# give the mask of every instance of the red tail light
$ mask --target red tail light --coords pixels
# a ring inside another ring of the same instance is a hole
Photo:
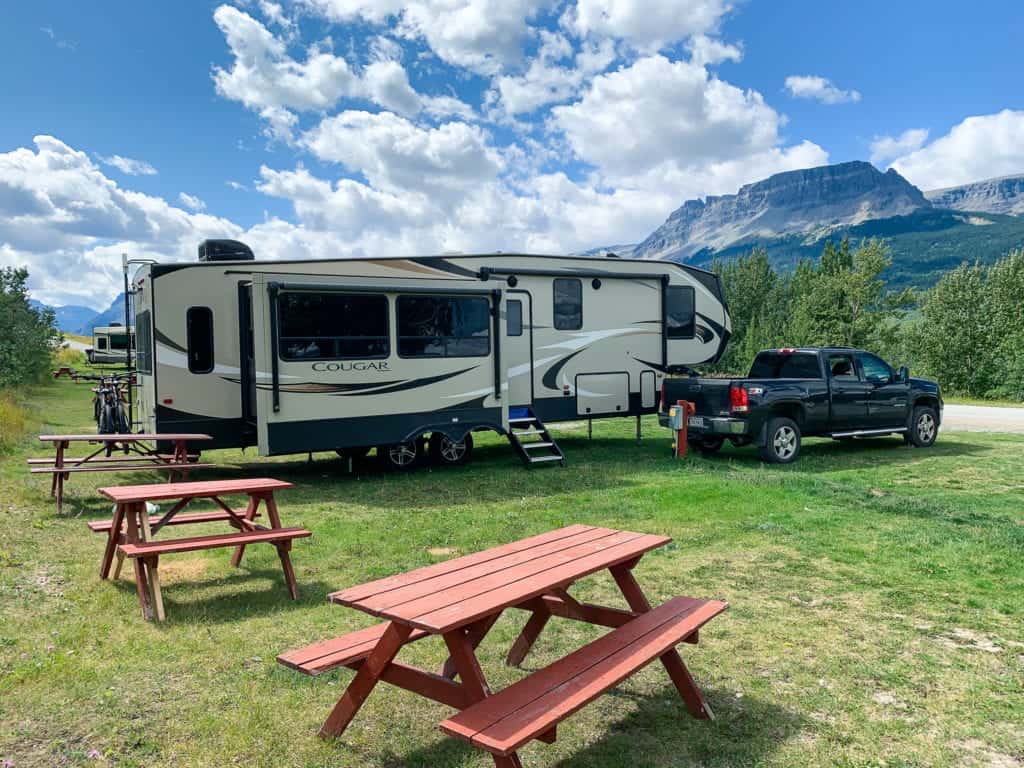
[[[730,406],[732,411],[739,412],[745,412],[749,410],[749,399],[747,391],[742,386],[736,385],[731,385],[729,392]]]

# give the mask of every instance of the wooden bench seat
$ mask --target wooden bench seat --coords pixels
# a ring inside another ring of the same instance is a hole
[[[171,526],[199,523],[227,521],[233,520],[227,512],[220,510],[209,511],[189,514],[178,514],[165,524]],[[112,526],[112,520],[100,520],[87,522],[88,529],[96,533],[109,533]],[[149,525],[154,526],[162,519],[162,515],[154,515],[149,517]],[[241,518],[245,517],[245,510],[236,510],[236,515]],[[253,517],[260,517],[261,513],[257,511]]]
[[[117,548],[126,558],[146,558],[169,554],[266,542],[276,544],[311,536],[311,530],[296,528],[281,528],[185,538],[163,541],[153,541],[121,544]]]
[[[388,626],[387,621],[367,628],[351,632],[341,636],[280,654],[276,659],[280,664],[308,675],[315,676],[343,666],[347,666],[364,659],[370,654]],[[424,630],[414,630],[406,641],[406,645],[428,635]]]
[[[442,731],[498,756],[507,757],[529,741],[550,734],[557,724],[625,679],[672,649],[728,606],[725,602],[684,597],[677,597],[629,622],[566,657],[464,710],[440,724]]]
[[[153,463],[143,464],[111,463],[95,462],[91,461],[87,465],[77,466],[67,466],[59,468],[54,466],[44,467],[35,467],[30,470],[30,474],[58,474],[88,472],[114,472],[144,470],[168,471],[181,473],[188,472],[198,469],[206,469],[213,468],[217,465],[210,463],[187,463],[165,464]]]
[[[143,457],[136,453],[123,454],[119,449],[113,455],[90,459],[88,464],[97,463],[110,463],[149,460],[149,456]],[[27,458],[27,464],[31,466],[53,466],[56,462],[56,458]],[[172,454],[158,454],[152,457],[155,464],[157,459],[167,462],[175,461],[176,457]],[[69,466],[85,460],[85,457],[64,457],[65,466]],[[199,454],[188,454],[190,462],[199,459]]]

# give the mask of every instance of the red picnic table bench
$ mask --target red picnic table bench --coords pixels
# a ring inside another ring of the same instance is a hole
[[[100,578],[107,579],[115,554],[119,560],[115,576],[119,576],[122,559],[128,558],[133,561],[136,587],[143,618],[152,619],[163,620],[165,615],[159,579],[158,564],[160,555],[225,547],[236,548],[230,563],[237,568],[248,544],[269,543],[276,546],[291,599],[298,599],[297,586],[289,554],[292,540],[312,536],[307,529],[282,527],[273,491],[292,487],[292,483],[266,478],[204,482],[188,482],[99,488],[99,492],[116,503],[113,520],[90,523],[89,528],[95,532],[107,534],[107,542],[100,568]],[[158,541],[151,538],[165,526],[212,522],[227,521],[237,532]],[[201,499],[212,500],[220,510],[184,515],[178,514],[192,502]],[[243,511],[235,510],[220,497],[234,494],[248,495],[248,504]],[[146,502],[175,500],[174,504],[161,515],[149,515]],[[255,523],[261,502],[265,506],[270,528]]]
[[[168,471],[168,481],[185,480],[191,470],[213,468],[215,464],[195,462],[196,456],[189,454],[188,443],[212,440],[211,435],[179,433],[139,433],[135,434],[96,434],[40,435],[38,440],[52,443],[56,450],[54,458],[29,458],[30,474],[51,474],[51,497],[56,498],[59,513],[62,509],[65,482],[72,473],[86,472],[158,470]],[[68,457],[64,454],[72,442],[100,444],[93,452],[83,457]],[[172,453],[160,453],[155,446],[156,441],[173,443]],[[124,450],[122,455],[112,455],[114,450]]]
[[[491,753],[497,768],[516,768],[522,765],[516,751],[533,739],[553,743],[560,722],[654,660],[659,658],[692,716],[711,719],[712,711],[674,647],[681,642],[697,643],[699,628],[728,607],[722,601],[677,597],[652,610],[632,571],[645,553],[672,541],[667,537],[581,525],[572,526],[358,586],[330,595],[332,601],[386,619],[384,623],[279,655],[279,663],[312,676],[343,666],[357,671],[319,733],[327,739],[342,734],[380,680],[460,710],[440,724],[441,731]],[[508,654],[507,664],[519,666],[552,615],[612,628],[610,633],[493,695],[474,652],[506,608],[519,608],[532,614]],[[578,602],[566,591],[574,582],[602,570],[609,570],[630,609],[625,610]],[[439,675],[396,661],[400,648],[428,636],[442,636],[450,655]]]

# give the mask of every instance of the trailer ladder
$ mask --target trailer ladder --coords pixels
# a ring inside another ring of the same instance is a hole
[[[516,408],[510,413],[508,439],[526,466],[530,467],[540,464],[558,462],[561,466],[565,467],[565,457],[554,438],[541,420],[528,408]]]

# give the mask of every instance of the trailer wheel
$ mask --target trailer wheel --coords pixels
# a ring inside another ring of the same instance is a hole
[[[467,433],[462,441],[457,442],[450,439],[442,433],[436,432],[430,436],[430,453],[433,460],[438,464],[446,466],[461,466],[470,460],[473,449],[473,440],[471,434]]]
[[[780,464],[787,464],[796,461],[799,456],[801,447],[801,435],[799,427],[794,420],[784,417],[775,417],[768,423],[766,443],[760,448],[760,453],[763,460],[769,463]]]
[[[424,450],[424,444],[422,438],[411,442],[387,445],[378,447],[378,455],[382,458],[385,468],[389,470],[403,472],[410,472],[416,469],[422,461]]]

